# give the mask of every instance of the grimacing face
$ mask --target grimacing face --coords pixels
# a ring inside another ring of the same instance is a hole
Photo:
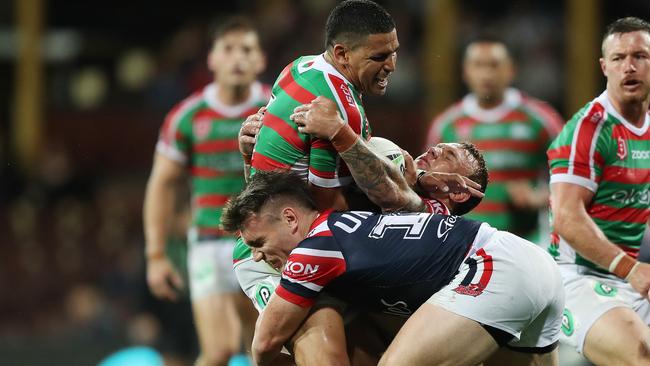
[[[208,64],[210,69],[214,74],[219,84],[229,87],[236,87],[251,85],[257,77],[263,70],[265,66],[265,59],[259,44],[259,40],[257,35],[254,31],[240,30],[233,30],[224,34],[214,42],[213,47],[208,57]]]
[[[601,68],[607,79],[607,89],[609,97],[616,102],[623,104],[641,102],[647,100],[650,93],[650,33],[643,31],[636,31],[627,33],[616,33],[609,36],[603,41],[603,56],[600,60]]]
[[[500,101],[506,89],[512,82],[514,78],[514,66],[506,48],[503,44],[496,42],[477,42],[469,45],[465,53],[463,68],[463,77],[468,87],[480,100],[487,101]]]
[[[251,247],[253,255],[253,259],[257,262],[263,260],[277,270],[281,270],[285,263],[291,250],[298,244],[299,240],[295,239],[290,233],[290,229],[279,219],[263,211],[259,214],[253,215],[246,220],[241,231],[241,236],[245,243]]]
[[[471,175],[474,158],[460,144],[454,143],[441,143],[434,146],[432,146],[414,160],[417,168],[428,172],[455,173],[466,176]]]
[[[369,35],[364,42],[358,45],[352,49],[348,50],[348,65],[352,80],[350,80],[359,90],[363,94],[378,96],[385,94],[388,84],[390,74],[395,71],[396,65],[397,51],[399,47],[399,42],[394,28],[390,33],[373,34]]]

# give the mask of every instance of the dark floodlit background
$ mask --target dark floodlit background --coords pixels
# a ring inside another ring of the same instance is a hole
[[[285,65],[298,56],[322,52],[325,19],[336,0],[156,1],[4,0],[0,2],[0,365],[92,365],[114,350],[131,345],[150,345],[167,354],[170,364],[185,364],[195,356],[196,347],[188,301],[173,305],[155,301],[147,291],[144,275],[141,205],[158,129],[169,107],[212,79],[204,64],[210,44],[207,27],[213,19],[236,13],[249,15],[259,25],[269,64],[261,79],[270,84]],[[374,134],[388,137],[415,154],[422,148],[424,134],[433,116],[466,92],[460,77],[460,54],[467,40],[486,29],[499,34],[512,46],[518,65],[517,87],[553,104],[566,118],[605,88],[598,64],[600,39],[605,25],[618,17],[632,15],[650,19],[650,1],[619,0],[513,1],[396,0],[381,2],[396,20],[400,44],[397,72],[393,75],[386,97],[365,99]],[[170,247],[179,264],[184,261],[183,232],[184,220],[180,219]]]

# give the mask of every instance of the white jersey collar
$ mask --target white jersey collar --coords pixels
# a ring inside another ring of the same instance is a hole
[[[516,108],[521,104],[522,97],[520,91],[514,88],[507,88],[504,94],[504,99],[502,103],[494,108],[488,109],[481,108],[478,102],[478,99],[474,93],[471,93],[465,96],[462,101],[462,106],[464,113],[477,120],[484,122],[493,123],[498,121],[511,111]]]
[[[237,105],[228,105],[223,103],[218,97],[219,84],[214,82],[205,87],[203,93],[203,98],[210,107],[225,117],[230,118],[238,117],[247,110],[254,106],[259,101],[263,99],[263,88],[260,82],[256,81],[250,86],[250,94],[247,100]]]
[[[646,112],[644,123],[641,127],[637,127],[633,124],[627,120],[619,113],[611,102],[610,98],[608,96],[606,89],[600,96],[594,100],[604,106],[606,112],[611,115],[618,120],[629,130],[634,134],[638,136],[642,136],[647,132],[650,125],[650,117]]]

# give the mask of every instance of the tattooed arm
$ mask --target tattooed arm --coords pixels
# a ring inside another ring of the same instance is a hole
[[[421,198],[410,187],[406,179],[392,162],[370,151],[365,143],[340,117],[337,106],[329,99],[318,97],[308,105],[297,107],[291,117],[299,127],[299,131],[311,134],[318,137],[329,139],[347,165],[357,185],[368,197],[371,201],[386,211],[425,211],[425,206]],[[405,160],[409,161],[414,174],[412,159],[407,159],[405,154]]]
[[[357,185],[368,197],[371,201],[379,206],[384,211],[407,211],[414,212],[425,211],[426,207],[421,198],[410,187],[405,178],[396,166],[385,158],[377,155],[369,149],[360,137],[350,148],[340,154],[341,158],[345,161]]]

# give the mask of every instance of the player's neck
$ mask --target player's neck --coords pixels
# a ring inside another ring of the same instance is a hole
[[[300,233],[302,238],[308,237],[307,236],[315,220],[320,216],[321,212],[314,210],[309,210],[304,213],[304,219],[300,224]]]
[[[641,127],[644,125],[650,101],[650,96],[645,99],[645,100],[637,102],[638,101],[626,103],[615,98],[610,98],[610,100],[615,109],[630,123],[637,127]]]
[[[337,63],[334,60],[331,56],[329,52],[325,52],[324,59],[325,57],[326,62],[333,66],[334,68],[346,78],[348,82],[352,83],[356,90],[360,90],[360,89],[359,85],[356,85],[351,73],[348,69]]]
[[[480,108],[485,109],[491,109],[495,108],[499,106],[503,103],[504,97],[503,93],[502,95],[493,96],[485,97],[477,97],[477,101]]]
[[[249,98],[251,93],[251,89],[249,85],[245,85],[241,86],[219,86],[216,97],[220,102],[226,105],[238,105],[244,102]]]

